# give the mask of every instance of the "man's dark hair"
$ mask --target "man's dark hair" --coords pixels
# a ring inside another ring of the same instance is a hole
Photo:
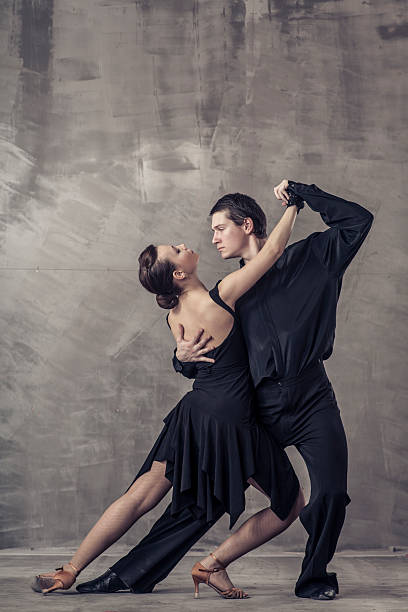
[[[254,225],[254,235],[259,238],[267,238],[266,229],[267,223],[265,214],[261,208],[254,199],[247,195],[238,193],[227,194],[220,198],[212,208],[210,212],[210,216],[217,212],[228,211],[228,217],[237,225],[241,226],[246,218],[251,218]]]

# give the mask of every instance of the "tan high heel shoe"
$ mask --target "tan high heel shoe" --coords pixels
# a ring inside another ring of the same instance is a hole
[[[37,592],[41,592],[45,595],[53,591],[60,589],[67,590],[73,585],[80,571],[69,561],[66,565],[71,566],[74,571],[64,570],[63,567],[56,568],[56,572],[37,575],[31,585],[32,589]]]
[[[210,583],[211,574],[225,569],[219,562],[214,553],[209,554],[219,563],[219,567],[211,569],[205,568],[199,561],[192,567],[192,576],[194,583],[195,590],[194,591],[194,598],[199,598],[199,584],[204,583],[213,588],[221,597],[229,599],[246,599],[250,596],[241,589],[234,587],[223,591],[215,585]]]

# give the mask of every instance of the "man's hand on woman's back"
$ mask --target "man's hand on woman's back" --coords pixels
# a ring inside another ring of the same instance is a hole
[[[212,336],[204,335],[204,329],[201,329],[192,340],[186,340],[184,337],[184,328],[182,324],[178,324],[178,333],[176,338],[177,346],[176,356],[179,361],[184,362],[204,362],[215,363],[215,360],[204,356],[204,354],[212,348],[207,345],[212,338]]]

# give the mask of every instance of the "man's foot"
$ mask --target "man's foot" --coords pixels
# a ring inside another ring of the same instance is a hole
[[[336,592],[334,588],[332,587],[326,587],[320,591],[313,597],[314,599],[323,600],[331,600],[335,598],[336,596]]]
[[[336,589],[333,587],[326,586],[328,587],[323,587],[318,590],[317,590],[311,594],[305,595],[297,595],[300,597],[304,598],[308,598],[316,600],[331,600],[335,599],[336,595]]]
[[[81,593],[112,593],[121,590],[129,590],[129,588],[115,573],[108,569],[105,573],[93,580],[79,584],[76,588],[77,591]]]

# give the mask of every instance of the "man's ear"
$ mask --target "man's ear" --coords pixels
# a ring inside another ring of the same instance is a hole
[[[252,218],[248,217],[247,216],[244,220],[243,224],[242,226],[246,234],[250,234],[253,233],[254,229],[254,224]]]

